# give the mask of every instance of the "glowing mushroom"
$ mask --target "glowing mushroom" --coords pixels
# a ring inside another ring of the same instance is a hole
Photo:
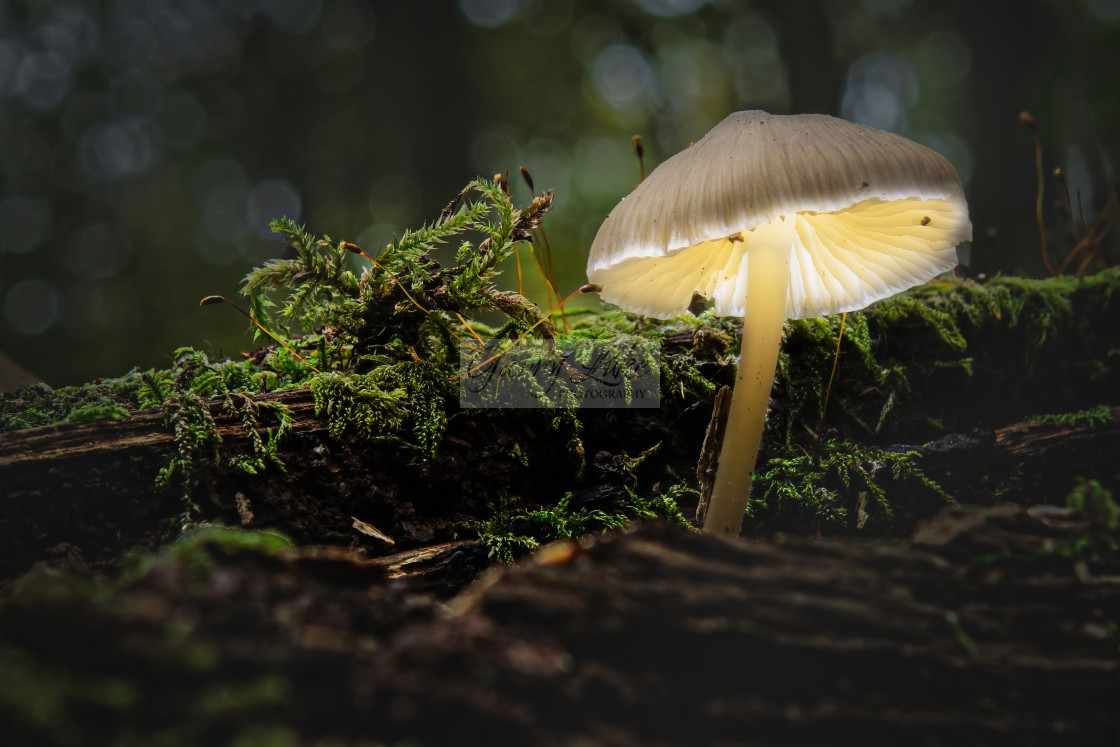
[[[606,217],[592,245],[588,266],[589,281],[602,286],[601,298],[632,312],[663,319],[687,310],[694,292],[713,300],[716,314],[744,317],[742,353],[704,531],[739,533],[767,413],[785,319],[812,317],[860,309],[951,269],[957,264],[955,246],[972,238],[967,206],[955,168],[944,157],[903,137],[823,115],[772,115],[757,110],[731,114],[698,142],[660,165]]]

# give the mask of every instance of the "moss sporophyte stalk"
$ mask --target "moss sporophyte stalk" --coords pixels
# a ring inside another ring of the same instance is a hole
[[[216,360],[192,347],[175,350],[168,369],[141,371],[79,387],[25,387],[0,399],[0,430],[10,431],[58,422],[125,421],[141,410],[159,410],[175,445],[159,473],[159,484],[182,495],[185,524],[206,517],[214,505],[235,502],[218,478],[228,469],[251,481],[277,475],[298,450],[294,415],[279,393],[299,389],[342,451],[389,449],[414,456],[409,464],[486,474],[485,499],[452,517],[462,535],[486,537],[496,556],[507,558],[529,544],[611,526],[651,512],[681,521],[697,500],[696,462],[714,392],[732,379],[738,324],[712,310],[682,313],[661,321],[609,309],[570,308],[553,315],[521,294],[495,285],[521,242],[529,242],[552,204],[551,192],[538,193],[525,207],[516,207],[500,184],[482,178],[469,184],[435,219],[357,263],[353,244],[315,235],[286,218],[272,224],[292,247],[293,257],[266,263],[247,274],[242,290],[257,339],[267,331],[282,341],[233,360]],[[1070,423],[1102,422],[1108,414],[1095,397],[1116,374],[1120,354],[1102,347],[1084,310],[1109,319],[1120,277],[1112,270],[1094,276],[1040,281],[998,277],[984,284],[954,280],[925,285],[847,316],[841,340],[839,315],[784,322],[771,408],[747,515],[751,531],[888,531],[902,501],[919,492],[939,502],[947,497],[923,472],[913,446],[972,428],[981,406],[989,423],[1016,423],[1038,412],[1074,411]],[[652,367],[658,386],[659,408],[586,409],[575,376],[538,378],[544,360],[579,366],[609,359],[613,371]],[[497,355],[503,396],[520,388],[537,409],[475,409],[462,403],[463,352],[479,363]],[[468,460],[445,453],[450,419],[469,424],[455,439],[476,438]],[[1060,357],[1080,384],[1029,388]],[[543,452],[530,443],[548,444],[552,492],[528,486],[521,477],[541,468]],[[956,396],[933,406],[924,393],[934,387],[954,391]],[[995,402],[981,394],[991,384],[1008,394]],[[824,394],[835,362],[837,371],[826,414]],[[1016,374],[992,383],[992,372],[1009,365]],[[237,513],[252,516],[248,487]],[[661,445],[636,467],[626,455],[643,453]],[[451,261],[437,262],[434,251],[449,247]],[[485,469],[487,459],[510,467]]]

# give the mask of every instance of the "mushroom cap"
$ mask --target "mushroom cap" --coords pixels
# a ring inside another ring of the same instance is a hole
[[[786,317],[804,318],[859,309],[953,268],[957,263],[955,246],[972,238],[968,210],[956,170],[942,155],[900,136],[824,115],[772,115],[758,110],[732,113],[695,144],[662,163],[607,216],[593,241],[588,264],[589,281],[602,286],[600,297],[630,311],[662,319],[687,310],[694,292],[714,300],[716,314],[744,316],[752,230],[793,215],[795,229]]]

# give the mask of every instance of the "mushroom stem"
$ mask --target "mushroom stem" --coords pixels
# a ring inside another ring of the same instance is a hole
[[[787,306],[792,244],[796,239],[793,216],[781,216],[747,233],[747,289],[741,355],[711,499],[703,528],[704,532],[722,532],[737,537],[740,532],[768,409],[770,395],[774,381]]]

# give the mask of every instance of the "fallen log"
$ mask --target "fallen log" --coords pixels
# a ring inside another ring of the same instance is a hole
[[[310,392],[301,389],[254,396],[261,403],[284,403],[294,418],[293,432],[280,453],[291,466],[287,473],[252,476],[228,468],[200,517],[250,525],[237,502],[251,506],[254,527],[269,527],[315,543],[361,546],[378,555],[454,540],[447,520],[463,515],[460,474],[479,472],[480,494],[486,494],[485,475],[511,469],[507,464],[479,464],[477,447],[503,438],[490,432],[480,435],[478,420],[465,414],[453,421],[444,451],[436,460],[392,444],[345,444],[328,437],[326,420],[316,417]],[[38,562],[80,552],[87,563],[114,562],[138,547],[151,549],[179,534],[184,499],[174,490],[154,487],[158,470],[175,448],[174,437],[159,411],[148,410],[124,419],[87,423],[66,423],[0,433],[0,487],[6,510],[0,516],[0,578],[11,578]],[[1016,423],[993,431],[948,435],[926,446],[894,447],[919,452],[923,470],[960,503],[1062,501],[1077,477],[1120,481],[1120,407],[1115,407],[1110,424]],[[224,410],[224,398],[208,402],[226,458],[249,450],[249,439],[237,417]],[[364,537],[352,529],[355,520],[370,523],[405,543],[397,547]],[[912,513],[918,520],[936,508],[923,505]],[[902,520],[897,531],[908,532],[914,525]],[[304,529],[313,519],[323,526]],[[681,506],[690,517],[694,506]]]
[[[948,509],[907,540],[729,540],[651,524],[621,535],[550,546],[517,567],[493,571],[445,605],[393,575],[385,564],[346,550],[264,552],[242,542],[192,539],[111,586],[38,572],[23,578],[0,608],[0,660],[28,692],[54,692],[49,719],[32,700],[0,687],[0,714],[12,743],[61,744],[85,734],[89,743],[155,740],[199,743],[236,737],[291,742],[446,744],[452,743],[654,745],[805,745],[824,744],[1113,745],[1120,735],[1118,710],[1120,566],[1114,540],[1069,508],[1001,506]]]

